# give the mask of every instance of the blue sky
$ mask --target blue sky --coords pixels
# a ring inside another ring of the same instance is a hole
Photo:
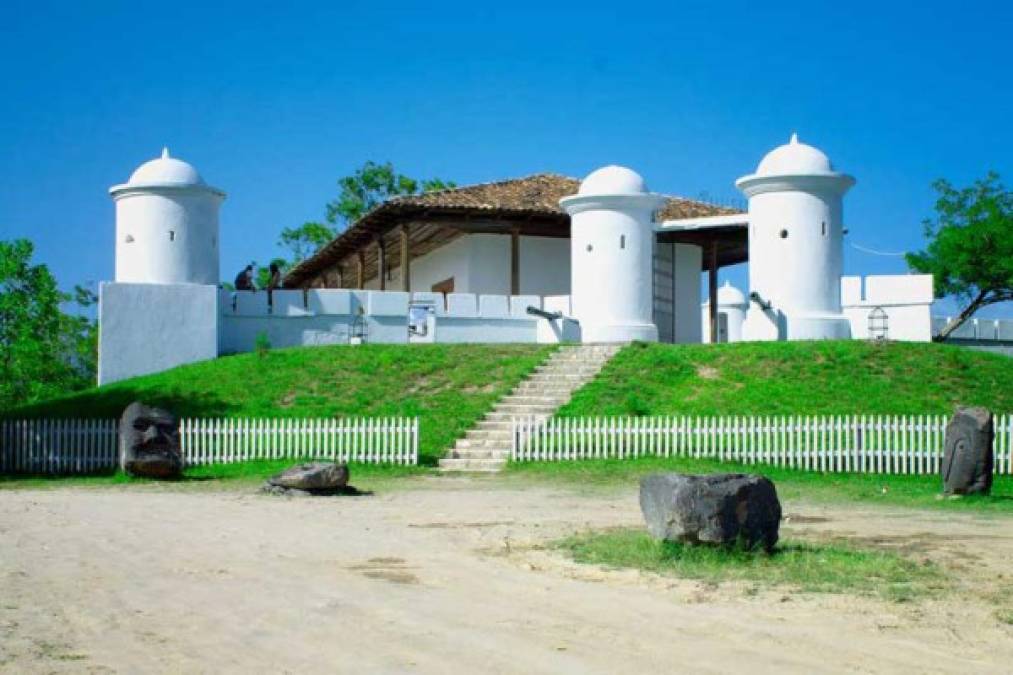
[[[370,159],[391,162],[408,176],[448,178],[462,184],[551,171],[579,177],[608,162],[625,164],[642,173],[654,191],[724,200],[739,197],[732,184],[794,130],[859,180],[845,202],[847,274],[903,273],[902,258],[864,254],[850,244],[892,253],[918,248],[934,198],[929,183],[939,176],[964,185],[994,168],[1009,182],[1013,173],[1013,63],[1008,40],[1013,31],[1013,7],[1008,3],[921,3],[917,10],[895,3],[606,3],[429,3],[399,6],[388,3],[28,3],[6,0],[0,16],[0,238],[29,237],[64,287],[113,277],[113,206],[106,191],[166,145],[229,194],[222,211],[222,275],[229,279],[244,262],[272,258],[279,229],[322,217],[324,205],[336,192],[335,181]],[[725,276],[744,288],[744,270],[734,269]],[[1008,305],[982,315],[1013,316]]]

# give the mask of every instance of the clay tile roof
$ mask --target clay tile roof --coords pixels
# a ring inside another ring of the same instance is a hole
[[[418,195],[398,197],[389,201],[393,204],[445,208],[462,208],[482,210],[501,210],[515,212],[548,212],[563,213],[558,203],[561,198],[577,193],[580,180],[560,175],[545,173],[526,177],[460,187]]]
[[[395,197],[375,208],[354,223],[322,249],[290,270],[284,282],[287,287],[297,287],[344,256],[378,230],[390,227],[423,213],[431,217],[445,216],[451,218],[456,214],[494,214],[498,216],[534,216],[568,223],[568,217],[559,205],[560,198],[578,193],[580,179],[549,173],[543,173],[525,177],[459,187],[417,195]],[[671,197],[658,214],[658,221],[671,219],[736,213],[736,210],[678,197]]]

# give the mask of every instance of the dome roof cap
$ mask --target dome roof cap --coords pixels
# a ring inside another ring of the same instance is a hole
[[[648,193],[648,188],[643,178],[636,172],[626,167],[615,165],[610,165],[598,169],[586,176],[579,186],[578,195],[639,195]]]
[[[788,143],[776,148],[765,155],[759,164],[755,176],[798,175],[825,175],[834,173],[833,167],[827,155],[817,148],[799,141],[797,134],[793,133]]]
[[[132,174],[127,184],[131,186],[143,185],[150,186],[166,185],[173,186],[202,186],[206,184],[195,168],[187,162],[171,157],[167,148],[163,148],[161,157],[146,162],[137,168]]]
[[[742,306],[746,305],[746,298],[742,291],[732,285],[726,280],[724,284],[718,289],[717,298],[718,306]]]

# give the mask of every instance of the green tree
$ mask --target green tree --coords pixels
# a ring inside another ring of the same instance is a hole
[[[336,237],[340,232],[377,206],[393,197],[423,193],[453,188],[455,183],[436,178],[420,181],[397,173],[390,162],[380,164],[368,161],[353,174],[339,179],[338,184],[340,191],[338,197],[326,204],[326,223],[308,221],[299,227],[283,228],[277,244],[291,254],[290,261],[285,266],[290,267],[313,255]]]
[[[283,276],[288,264],[283,258],[273,258],[270,262],[268,266],[262,266],[257,268],[257,275],[256,282],[257,288],[266,289],[270,281],[271,274],[269,265],[274,264],[278,265]]]
[[[306,222],[301,226],[294,228],[283,228],[277,245],[291,252],[292,260],[298,262],[314,254],[333,239],[337,233],[335,229],[324,224],[316,222]]]
[[[436,178],[427,180],[419,181],[397,173],[390,162],[380,164],[368,161],[352,175],[339,179],[338,183],[340,190],[339,197],[326,205],[326,221],[342,229],[360,218],[376,206],[393,197],[436,191],[455,187],[454,183]]]
[[[76,284],[73,293],[64,297],[78,308],[77,313],[64,313],[62,318],[63,348],[65,362],[71,368],[72,381],[68,385],[73,388],[82,388],[96,384],[98,353],[98,323],[90,314],[91,308],[97,306],[98,296],[88,288]]]
[[[997,173],[991,172],[968,188],[956,189],[947,180],[939,179],[932,185],[939,195],[935,204],[936,218],[924,220],[926,238],[930,241],[925,250],[907,254],[906,259],[911,270],[933,275],[936,297],[956,296],[964,303],[961,312],[932,339],[942,341],[981,308],[996,303],[1013,300],[1013,194],[1005,189]]]
[[[32,263],[34,248],[29,240],[20,239],[12,241],[0,241],[0,410],[79,388],[81,384],[81,363],[75,363],[70,354],[79,344],[73,340],[73,349],[68,342],[70,324],[60,308],[61,303],[70,299],[68,295],[61,293],[53,276],[45,265]]]

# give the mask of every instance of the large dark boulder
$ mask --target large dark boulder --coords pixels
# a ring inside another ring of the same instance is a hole
[[[944,494],[988,494],[992,487],[994,456],[993,452],[994,434],[994,423],[992,415],[987,409],[979,407],[964,407],[958,409],[948,424],[945,433],[945,446],[942,467]]]
[[[749,550],[760,544],[766,550],[772,550],[778,540],[782,512],[774,484],[763,476],[739,474],[688,475],[673,473],[647,475],[640,482],[640,505],[649,531],[653,538],[691,543],[709,543],[729,546],[740,544]]]
[[[169,479],[178,478],[182,472],[183,466],[178,429],[175,417],[168,411],[138,402],[134,402],[125,409],[120,420],[119,433],[119,456],[121,469],[133,476],[161,479]]]
[[[343,463],[323,462],[312,462],[295,465],[268,479],[266,488],[280,488],[276,490],[266,490],[273,493],[283,493],[288,490],[305,492],[311,494],[320,494],[333,493],[346,487],[349,479],[349,472],[347,464]]]

